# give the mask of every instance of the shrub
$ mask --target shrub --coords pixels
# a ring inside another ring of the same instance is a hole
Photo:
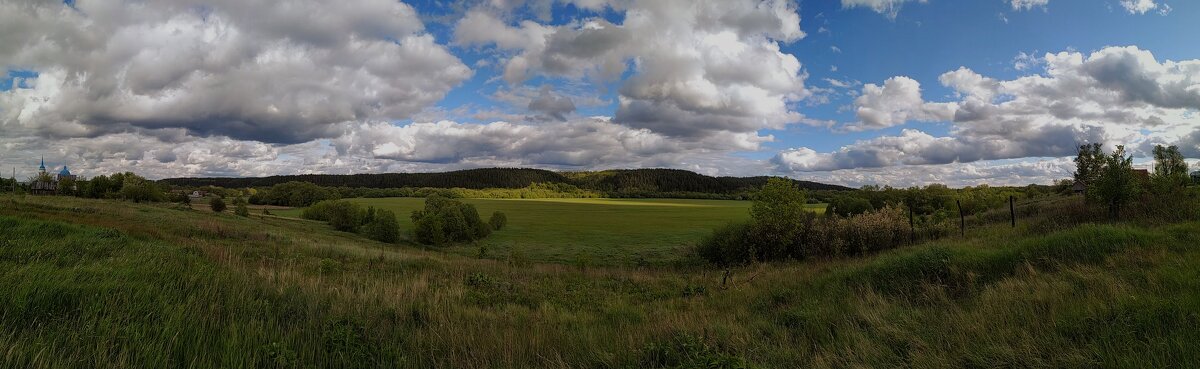
[[[754,248],[750,243],[752,227],[750,223],[741,222],[727,224],[716,229],[710,234],[704,237],[698,244],[697,251],[700,257],[714,264],[724,267],[739,265],[751,262],[754,258]]]
[[[173,192],[168,196],[168,200],[173,203],[176,203],[187,206],[190,206],[190,199],[186,192]]]
[[[894,248],[906,243],[909,232],[908,220],[903,209],[889,206],[879,210],[868,212],[848,218],[846,226],[843,230],[842,238],[847,242],[847,252],[853,254],[860,254]]]
[[[810,226],[815,215],[806,210],[806,194],[792,181],[782,178],[771,178],[755,196],[750,211],[752,220],[751,239],[747,241],[756,246],[754,251],[758,260],[772,260],[800,256],[803,252],[803,240],[805,229]]]
[[[220,213],[226,210],[226,204],[222,198],[218,197],[214,197],[210,200],[209,204],[213,212]]]
[[[366,224],[362,227],[362,234],[371,239],[382,242],[389,243],[395,243],[399,241],[399,225],[394,213],[387,210],[379,210],[374,212],[372,207],[369,212],[371,215],[371,221]]]
[[[730,266],[744,264],[753,261],[768,261],[810,257],[828,257],[860,254],[894,248],[909,243],[911,236],[906,211],[897,207],[887,206],[881,209],[845,218],[835,215],[820,218],[809,212],[797,215],[791,220],[795,225],[792,238],[781,239],[778,234],[770,234],[772,228],[764,227],[756,222],[746,223],[732,223],[717,229],[701,240],[696,249],[698,255],[704,259],[719,266]],[[940,227],[944,222],[930,224]]]
[[[141,202],[162,201],[164,198],[162,191],[155,183],[145,179],[132,173],[124,173],[122,183],[120,190],[120,197],[124,199],[136,202]]]
[[[239,216],[245,217],[249,217],[249,212],[245,198],[239,197],[234,199],[233,203],[235,204],[235,214]]]
[[[313,220],[326,221],[336,230],[348,232],[355,232],[361,225],[366,213],[358,205],[348,201],[336,200],[325,200],[317,203],[305,209],[301,214],[302,218]]]
[[[483,222],[474,206],[455,200],[448,199],[435,194],[426,198],[424,210],[413,211],[411,216],[414,224],[414,235],[418,242],[426,244],[440,245],[450,242],[467,242],[483,238],[489,235],[491,231],[489,225]]]
[[[504,213],[499,211],[495,211],[489,220],[489,224],[493,230],[501,230],[507,223],[507,218]]]
[[[840,196],[832,199],[827,206],[826,210],[826,214],[837,215],[847,217],[864,213],[874,209],[868,199],[852,196]]]

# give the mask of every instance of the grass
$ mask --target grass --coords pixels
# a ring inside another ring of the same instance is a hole
[[[475,205],[485,221],[494,210],[504,212],[509,219],[507,228],[474,245],[460,245],[447,248],[449,252],[472,256],[479,255],[481,246],[486,250],[485,256],[497,259],[507,259],[514,254],[533,261],[595,265],[659,265],[679,262],[692,244],[717,226],[732,221],[748,218],[749,202],[721,200],[643,199],[464,199],[469,203]],[[402,230],[412,230],[412,224],[408,214],[423,207],[424,198],[381,198],[377,199],[353,199],[349,201],[395,211],[400,218]],[[276,215],[298,217],[301,209],[271,211]],[[813,204],[812,211],[823,212],[824,204]]]
[[[755,265],[733,271],[731,283],[721,286],[722,273],[703,267],[580,266],[481,259],[411,247],[384,245],[328,229],[319,223],[270,217],[243,218],[157,205],[66,198],[0,197],[0,367],[38,368],[145,367],[233,368],[250,367],[354,368],[359,367],[567,368],[808,367],[1082,367],[1123,368],[1200,366],[1200,235],[1200,222],[1146,227],[1097,223],[1049,233],[1005,226],[973,227],[966,236],[893,250],[862,258]]]

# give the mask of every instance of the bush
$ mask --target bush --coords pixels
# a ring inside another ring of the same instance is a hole
[[[501,230],[507,223],[507,218],[504,213],[499,211],[495,211],[489,220],[489,224],[493,230]]]
[[[873,209],[870,201],[864,198],[849,196],[839,196],[832,199],[827,206],[826,210],[826,214],[831,214],[846,217],[864,213]]]
[[[301,214],[302,218],[327,222],[336,230],[348,232],[355,232],[362,224],[365,217],[365,213],[362,208],[358,205],[348,201],[336,200],[326,200],[314,204],[304,210]]]
[[[209,203],[211,208],[213,212],[220,213],[226,210],[226,203],[221,198],[217,197],[213,197]]]
[[[440,245],[451,242],[468,242],[484,238],[490,234],[491,228],[483,222],[474,206],[442,197],[438,195],[431,195],[425,200],[425,209],[412,212],[412,217],[414,225],[414,235],[418,242],[426,244]]]
[[[244,198],[239,197],[234,199],[233,203],[235,204],[235,214],[239,216],[245,217],[249,217],[249,211],[246,202]]]
[[[373,211],[372,207],[369,211],[371,214],[371,220],[362,227],[362,234],[368,238],[378,241],[388,243],[395,243],[400,240],[399,225],[395,215],[392,211],[384,210]]]
[[[770,178],[761,190],[755,195],[750,211],[753,222],[753,241],[757,246],[756,251],[759,260],[782,259],[798,255],[802,252],[801,247],[803,230],[811,223],[813,214],[806,210],[806,194],[793,181],[782,178]]]
[[[811,257],[829,257],[861,254],[894,248],[909,243],[911,236],[906,211],[897,207],[887,206],[882,209],[844,218],[836,215],[817,217],[810,212],[797,215],[790,221],[796,224],[792,238],[781,239],[778,234],[769,234],[773,228],[760,226],[757,222],[745,223],[732,223],[716,229],[697,245],[697,254],[704,259],[719,266],[729,266],[743,264],[753,261],[769,261]],[[929,225],[939,227],[946,222],[931,223]]]
[[[751,238],[751,224],[743,222],[729,223],[714,230],[711,234],[704,237],[699,243],[697,249],[698,255],[704,259],[719,266],[726,267],[750,263],[754,258],[754,248],[749,242]]]
[[[161,201],[165,198],[161,189],[155,183],[145,179],[132,173],[127,172],[123,176],[122,184],[120,190],[120,197],[124,199],[136,202],[146,202]]]

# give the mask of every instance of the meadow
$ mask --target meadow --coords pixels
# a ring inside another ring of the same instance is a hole
[[[173,205],[50,197],[4,196],[0,206],[0,367],[40,368],[143,367],[246,368],[500,368],[1059,367],[1197,367],[1200,358],[1200,224],[1196,222],[1165,225],[1089,224],[1053,231],[1004,224],[973,227],[965,235],[855,258],[759,264],[735,269],[726,283],[722,272],[702,264],[653,267],[568,265],[470,257],[407,246],[386,245],[332,230],[322,223],[273,217],[242,217],[191,210]]]
[[[485,219],[494,211],[504,212],[508,218],[507,227],[475,245],[448,246],[444,251],[477,257],[482,247],[484,257],[507,259],[514,255],[534,261],[580,265],[660,265],[678,262],[687,254],[692,244],[715,227],[729,222],[748,218],[749,201],[668,199],[611,199],[595,198],[569,199],[462,199],[476,207]],[[423,208],[424,198],[391,198],[347,199],[358,204],[396,211],[403,230],[412,230],[410,212]],[[273,214],[298,218],[302,209],[272,210]],[[811,204],[810,210],[823,213],[825,204]]]

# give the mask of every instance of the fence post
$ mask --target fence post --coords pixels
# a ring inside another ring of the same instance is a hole
[[[957,205],[960,216],[960,236],[965,237],[965,216],[962,209],[960,200],[956,200],[956,205]]]
[[[1011,194],[1009,197],[1010,207],[1010,213],[1011,225],[1014,229],[1016,225],[1015,218],[1015,213],[1014,198]]]

